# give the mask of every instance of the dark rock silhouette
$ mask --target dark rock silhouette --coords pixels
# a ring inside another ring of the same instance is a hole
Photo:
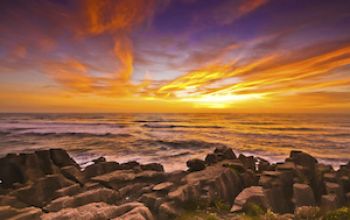
[[[300,151],[292,151],[289,157],[282,163],[271,164],[262,158],[240,154],[237,158],[231,148],[221,147],[206,155],[205,160],[193,159],[187,161],[188,171],[182,171],[164,172],[163,166],[157,163],[141,164],[135,161],[120,164],[116,162],[107,161],[102,157],[95,159],[92,164],[83,169],[62,149],[43,150],[19,155],[10,154],[0,159],[0,219],[115,219],[172,219],[184,212],[187,208],[200,206],[204,208],[214,206],[219,202],[231,207],[231,212],[249,212],[253,204],[263,210],[271,210],[284,216],[290,218],[303,216],[318,212],[320,206],[322,211],[331,211],[350,202],[350,163],[342,165],[338,170],[334,170],[331,166],[322,164],[310,155]]]

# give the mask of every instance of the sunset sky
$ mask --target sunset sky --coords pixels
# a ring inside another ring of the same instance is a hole
[[[7,112],[342,112],[350,112],[350,0],[148,0],[0,0],[0,112]]]

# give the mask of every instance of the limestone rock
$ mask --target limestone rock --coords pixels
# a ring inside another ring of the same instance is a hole
[[[68,166],[73,165],[71,166],[76,166],[78,167],[77,163],[73,160],[65,150],[61,149],[49,149],[52,161],[58,166],[61,167]]]
[[[158,184],[153,187],[153,190],[156,191],[167,191],[171,189],[171,186],[172,188],[174,184],[171,182],[164,182],[159,184]]]
[[[69,179],[82,185],[85,183],[85,177],[83,173],[83,172],[79,171],[81,170],[75,166],[71,166],[73,165],[69,166],[66,166],[61,168],[61,171],[64,176]]]
[[[197,159],[190,159],[192,160],[188,160],[186,164],[187,164],[187,168],[188,167],[190,172],[199,171],[205,169],[205,162],[203,160]]]
[[[214,151],[214,154],[218,157],[222,159],[236,159],[236,155],[234,153],[231,148],[224,146],[219,146],[221,147],[217,147]]]
[[[317,164],[317,160],[315,158],[308,154],[301,151],[291,151],[290,156],[290,157],[295,163],[311,169],[314,169],[316,164]]]
[[[43,207],[46,203],[55,198],[55,191],[73,184],[75,183],[65,178],[61,175],[48,175],[42,178],[41,178],[33,184],[22,187],[11,193],[15,196],[20,200],[28,204],[38,207]]]
[[[240,154],[238,158],[241,161],[243,165],[246,169],[250,169],[255,171],[255,161],[253,156],[246,156],[242,154]]]
[[[115,191],[109,189],[103,188],[99,188],[101,189],[97,189],[84,192],[78,194],[73,196],[65,196],[54,200],[43,209],[50,212],[56,212],[63,209],[68,208],[72,208],[82,206],[87,204],[96,202],[113,203],[119,200],[119,193]]]
[[[119,206],[113,205],[107,205],[109,204],[98,202],[100,203],[92,203],[82,206],[75,208],[69,208],[63,209],[57,212],[52,213],[48,213],[41,216],[41,219],[46,220],[59,220],[82,219],[86,220],[107,219],[117,219],[122,220],[120,219],[129,220],[133,219],[146,220],[153,220],[154,218],[152,214],[147,207],[140,203],[136,203],[136,202],[124,204]]]
[[[150,170],[155,171],[164,172],[164,168],[162,164],[156,163],[151,163],[147,164],[142,164],[141,167],[142,170]]]
[[[339,207],[337,205],[338,203],[337,198],[335,194],[329,194],[327,195],[323,195],[321,198],[321,206],[322,210],[324,210],[326,212],[334,210]]]
[[[8,219],[27,220],[32,220],[39,219],[42,213],[40,209],[33,207],[28,207],[19,209],[11,207],[12,206],[0,206],[0,219]]]
[[[311,187],[309,185],[305,184],[301,184],[295,183],[293,186],[293,200],[296,207],[307,206],[313,206],[315,205],[315,201],[314,194]]]
[[[268,200],[267,199],[264,193],[264,191],[262,187],[258,186],[254,186],[246,188],[245,188],[241,193],[240,192],[236,198],[235,197],[234,203],[231,209],[231,212],[235,212],[244,210],[248,205],[252,203],[258,205],[265,210],[269,208]]]
[[[93,160],[92,160],[95,164],[103,162],[107,162],[106,161],[105,157],[99,157],[97,158]]]
[[[83,173],[86,179],[90,179],[89,178],[101,175],[114,171],[121,168],[120,167],[119,164],[115,162],[101,162],[93,164],[92,164],[88,166],[84,169]]]

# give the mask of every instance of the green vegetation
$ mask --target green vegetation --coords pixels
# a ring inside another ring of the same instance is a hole
[[[259,216],[264,214],[265,212],[258,204],[252,203],[248,203],[245,208],[245,211],[248,216]]]
[[[350,218],[350,209],[347,207],[342,207],[344,208],[340,208],[334,211],[332,211],[326,214],[323,219],[326,220],[349,220]]]
[[[207,212],[208,211],[199,210],[195,210],[197,211],[187,211],[183,214],[180,216],[175,219],[177,220],[219,220],[219,219],[215,214]]]
[[[215,209],[219,212],[228,212],[230,211],[230,207],[229,204],[228,204],[224,202],[220,199],[219,199],[215,201],[213,205]]]

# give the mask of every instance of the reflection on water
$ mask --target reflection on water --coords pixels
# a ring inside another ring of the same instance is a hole
[[[316,115],[300,114],[289,115],[284,114],[138,114],[0,114],[0,156],[12,152],[32,151],[36,149],[59,147],[67,149],[76,160],[83,165],[94,157],[105,156],[110,160],[116,160],[120,162],[131,160],[137,160],[141,162],[159,162],[164,164],[167,170],[184,169],[186,159],[197,157],[202,158],[217,145],[226,145],[232,147],[236,153],[256,154],[274,161],[282,160],[292,149],[300,149],[308,152],[326,162],[336,165],[346,161],[350,156],[350,115],[328,115],[320,114]]]

